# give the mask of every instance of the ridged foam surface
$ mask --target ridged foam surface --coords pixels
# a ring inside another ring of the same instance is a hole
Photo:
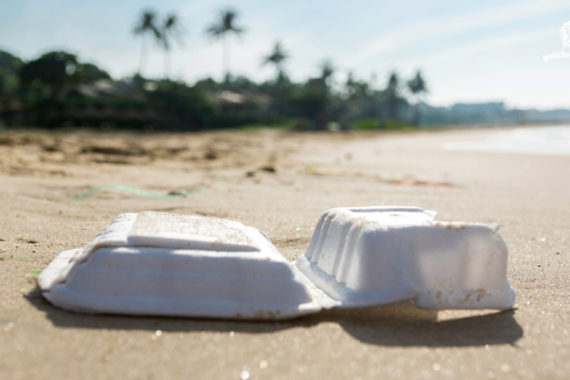
[[[121,214],[84,248],[63,252],[39,275],[38,282],[45,297],[56,306],[82,312],[256,319],[279,319],[317,312],[323,308],[371,306],[412,299],[422,308],[483,308],[506,309],[514,304],[514,293],[506,279],[507,247],[494,228],[483,224],[434,221],[435,212],[412,207],[334,208],[324,213],[318,222],[306,254],[290,264],[261,232],[238,222],[209,217],[150,212]]]
[[[306,253],[296,263],[297,267],[332,298],[347,306],[367,306],[414,298],[418,306],[429,308],[490,308],[505,309],[511,307],[514,302],[514,293],[507,280],[507,247],[494,227],[476,223],[446,222],[434,222],[435,212],[411,207],[365,207],[361,208],[337,208],[325,212],[319,220]]]

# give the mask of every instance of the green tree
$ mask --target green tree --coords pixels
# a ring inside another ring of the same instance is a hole
[[[215,39],[221,39],[223,44],[223,56],[222,61],[225,80],[228,81],[230,77],[229,65],[230,55],[229,36],[232,34],[238,36],[242,35],[245,31],[243,27],[236,25],[236,20],[239,15],[235,10],[227,8],[221,11],[218,20],[210,25],[206,30],[206,33]]]
[[[27,116],[28,122],[35,125],[54,126],[60,123],[58,119],[59,112],[58,110],[61,105],[64,90],[77,83],[79,78],[78,73],[79,64],[75,55],[62,51],[53,51],[42,55],[36,59],[28,62],[21,67],[20,74],[20,78],[22,85],[22,99],[28,107],[29,112]]]
[[[413,118],[414,118],[413,122],[417,125],[421,122],[419,105],[418,104],[421,99],[422,94],[427,93],[428,91],[426,84],[422,76],[420,71],[418,70],[415,76],[407,82],[408,89],[416,99],[414,106],[414,114]]]
[[[276,83],[279,83],[284,80],[285,76],[283,68],[283,63],[288,59],[289,55],[284,49],[279,41],[277,41],[274,46],[272,52],[264,57],[262,62],[263,66],[269,64],[274,65],[277,74],[276,79]]]
[[[306,119],[310,122],[309,129],[325,129],[326,125],[325,115],[327,102],[327,96],[325,87],[322,84],[321,78],[313,78],[308,80],[305,84],[296,89],[291,95],[288,100],[288,102],[296,114]]]
[[[166,80],[156,81],[156,88],[146,93],[149,105],[157,115],[159,124],[169,129],[184,130],[197,130],[209,124],[214,116],[215,110],[205,94],[199,89],[195,87],[190,87],[184,83]]]
[[[18,91],[20,83],[18,73],[24,62],[19,58],[5,51],[0,50],[0,100],[14,96]]]
[[[60,95],[65,86],[78,82],[78,72],[79,64],[75,55],[62,51],[53,51],[42,55],[37,59],[31,61],[23,65],[20,71],[20,78],[23,84],[29,87],[38,86],[43,86],[45,91],[41,90],[49,100],[56,100]]]
[[[320,66],[321,72],[321,78],[325,85],[330,85],[329,81],[330,82],[333,76],[335,69],[333,64],[331,60],[327,59],[322,62]]]
[[[399,78],[396,72],[392,72],[389,77],[389,78],[386,90],[388,93],[394,96],[399,96],[400,88]]]
[[[313,129],[324,130],[333,115],[335,106],[331,86],[331,82],[334,72],[334,66],[330,60],[326,60],[320,65],[321,73],[319,77],[309,79],[305,84],[294,91],[289,98],[289,103],[298,115],[309,119],[310,125],[309,129]]]
[[[397,120],[399,117],[400,109],[401,105],[406,101],[401,97],[400,86],[400,81],[396,72],[392,72],[389,77],[386,89],[384,91],[385,115],[388,120]]]
[[[346,108],[345,108],[347,119],[372,118],[378,116],[378,104],[377,94],[368,81],[355,78],[352,72],[349,72],[347,79],[344,85],[344,96]]]
[[[107,79],[111,79],[111,76],[105,71],[100,68],[94,64],[90,63],[82,63],[78,64],[77,71],[77,80],[82,83],[91,83],[100,80]]]
[[[141,40],[141,48],[139,60],[139,65],[137,73],[140,76],[146,64],[148,55],[148,48],[147,35],[154,37],[155,41],[162,42],[162,34],[157,22],[157,15],[155,11],[148,9],[142,12],[133,30],[134,36],[140,36]]]

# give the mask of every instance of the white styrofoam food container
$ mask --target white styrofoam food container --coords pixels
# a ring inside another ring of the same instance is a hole
[[[121,214],[86,247],[60,253],[39,276],[38,282],[44,296],[55,305],[68,309],[87,312],[255,319],[276,319],[294,317],[334,307],[342,308],[381,305],[412,298],[420,308],[483,308],[504,309],[512,307],[515,295],[506,278],[507,248],[495,229],[483,224],[434,222],[434,212],[411,207],[332,208],[323,215],[317,225],[307,252],[294,263],[289,263],[260,231],[237,222],[208,217],[151,212]]]

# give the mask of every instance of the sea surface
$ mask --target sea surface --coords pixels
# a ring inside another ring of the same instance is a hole
[[[445,148],[449,150],[488,151],[527,154],[550,155],[570,155],[570,125],[563,125],[559,126],[537,127],[522,127],[507,131],[503,130],[492,131],[488,131],[484,138],[472,141],[453,141],[445,144]]]

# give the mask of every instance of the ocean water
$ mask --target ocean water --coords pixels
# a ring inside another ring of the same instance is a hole
[[[445,148],[449,150],[488,151],[514,153],[546,155],[570,155],[570,125],[563,125],[561,126],[535,127],[529,127],[519,128],[507,131],[502,130],[498,131],[489,131],[483,140],[471,141],[453,141],[445,144]]]

